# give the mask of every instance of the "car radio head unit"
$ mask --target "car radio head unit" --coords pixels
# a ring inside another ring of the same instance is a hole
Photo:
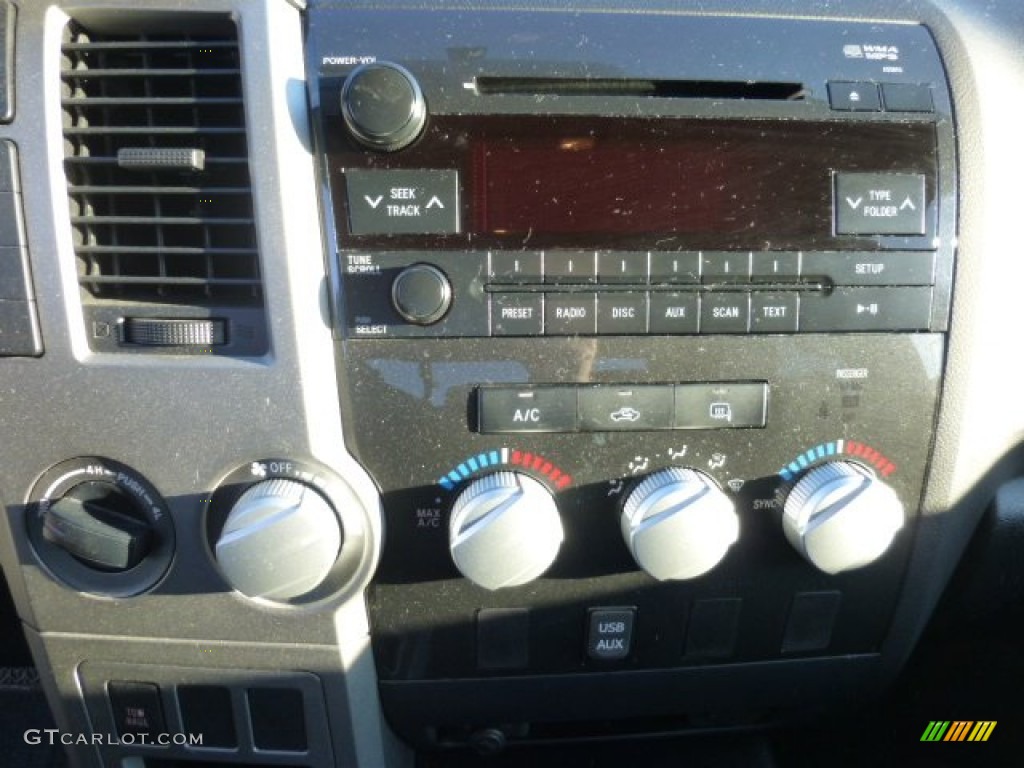
[[[318,95],[333,227],[344,274],[342,332],[351,337],[481,337],[503,335],[747,333],[940,330],[944,328],[952,266],[952,198],[946,173],[952,157],[941,135],[950,111],[942,70],[927,31],[918,27],[863,27],[856,35],[896,42],[885,46],[855,45],[840,24],[736,20],[734,37],[694,17],[683,26],[696,39],[712,28],[716,39],[679,47],[658,56],[607,46],[584,52],[591,60],[566,59],[556,40],[566,22],[555,16],[554,26],[532,42],[548,51],[518,45],[516,36],[484,25],[472,46],[431,45],[424,35],[402,47],[388,28],[366,30],[375,54],[359,57],[320,55]],[[774,46],[789,24],[813,24],[818,48],[770,56],[739,41],[769,34]],[[629,322],[601,325],[590,300],[613,299],[626,290]],[[738,302],[734,323],[714,323],[723,284]],[[548,321],[567,300],[587,316],[575,325]],[[777,285],[783,300],[749,305],[764,284]],[[663,298],[682,290],[694,322],[670,323],[685,304]],[[609,17],[595,15],[578,24],[610,35]],[[587,286],[582,297],[571,298],[569,286]],[[874,295],[851,294],[849,288],[874,288]],[[531,321],[515,322],[524,305]],[[708,299],[708,313],[694,306]]]
[[[653,14],[345,10],[344,18],[320,7],[310,25],[308,60],[314,105],[348,447],[381,487],[388,539],[368,600],[383,705],[394,727],[422,743],[450,738],[461,722],[511,723],[526,709],[537,722],[603,718],[599,692],[642,714],[680,714],[699,707],[694,691],[734,690],[769,709],[792,706],[764,674],[814,668],[861,679],[872,674],[895,607],[923,485],[942,368],[954,261],[956,181],[952,114],[942,63],[928,30],[916,25]],[[547,683],[527,690],[516,682],[535,675]],[[422,711],[423,694],[442,705]],[[652,684],[666,695],[643,698]]]

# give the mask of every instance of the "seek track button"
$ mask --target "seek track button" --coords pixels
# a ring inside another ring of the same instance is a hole
[[[453,170],[365,170],[352,169],[344,172],[348,199],[350,231],[352,235],[383,234],[451,234],[460,232],[458,209],[458,172]]]

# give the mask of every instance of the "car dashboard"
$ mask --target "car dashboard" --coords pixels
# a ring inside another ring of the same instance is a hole
[[[0,2],[0,480],[0,565],[14,604],[2,631],[25,638],[70,765],[129,768],[444,765],[477,753],[536,763],[549,750],[571,764],[592,750],[678,739],[677,758],[708,740],[775,733],[873,707],[901,677],[942,599],[949,615],[1018,600],[1023,410],[1014,342],[1023,269],[1015,236],[1024,11],[1012,2],[731,2],[446,3],[259,0]],[[906,720],[914,742],[998,740],[1014,719],[982,708]],[[952,601],[954,573],[982,563],[969,607]]]

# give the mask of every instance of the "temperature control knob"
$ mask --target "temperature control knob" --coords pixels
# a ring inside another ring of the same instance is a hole
[[[342,530],[338,517],[326,499],[311,487],[291,479],[275,478],[258,482],[247,489],[232,507],[215,546],[217,561],[225,577],[234,588],[248,596],[283,601],[302,596],[314,590],[326,580],[335,565],[342,544]]]
[[[710,477],[694,469],[672,467],[652,473],[630,492],[623,506],[620,521],[622,533],[633,558],[649,575],[659,580],[682,580],[698,577],[713,568],[724,556],[739,534],[739,519],[729,498]]]
[[[894,490],[876,477],[872,471],[860,464],[844,461],[835,461],[813,467],[790,490],[784,503],[783,524],[787,539],[808,561],[824,572],[834,574],[868,565],[881,556],[889,547],[895,535],[904,525],[904,509]]]
[[[358,142],[371,149],[382,151],[396,151],[412,143],[423,129],[426,118],[426,106],[422,91],[411,73],[397,64],[386,62],[374,62],[359,66],[348,75],[341,93],[342,116],[349,131]]]
[[[548,569],[556,557],[563,539],[563,528],[555,500],[547,488],[537,480],[517,472],[503,471],[476,479],[458,496],[452,509],[449,526],[449,543],[453,560],[461,573],[476,584],[490,590],[521,585],[537,578]]]

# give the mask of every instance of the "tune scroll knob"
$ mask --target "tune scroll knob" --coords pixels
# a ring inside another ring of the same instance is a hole
[[[453,561],[461,573],[476,584],[489,590],[522,585],[541,576],[555,560],[564,536],[562,524],[556,503],[550,491],[537,480],[518,472],[504,471],[482,477],[472,481],[454,502],[449,523],[449,544]]]
[[[257,482],[246,490],[233,505],[215,545],[216,558],[225,577],[234,588],[248,596],[284,601],[303,596],[313,591],[327,579],[336,562],[342,542],[342,529],[338,517],[326,499],[311,487],[301,482],[284,478],[274,478]]]
[[[421,132],[426,122],[426,104],[421,90],[414,76],[404,68],[391,62],[374,62],[358,66],[348,75],[341,92],[342,117],[349,132],[361,144],[373,150],[388,152],[400,150],[413,142]]]
[[[855,462],[835,461],[813,467],[793,486],[786,497],[783,509],[783,525],[786,537],[798,552],[821,571],[834,574],[866,566],[883,555],[904,523],[904,507],[892,488],[877,478],[871,470]]]
[[[417,325],[430,325],[441,320],[448,311],[452,302],[452,290],[450,282],[445,274],[431,264],[419,263],[410,266],[401,271],[392,284],[392,302],[395,309],[404,319]]]
[[[691,579],[702,575],[719,563],[739,535],[739,520],[732,502],[710,477],[699,471],[687,468],[671,467],[654,472],[642,480],[628,495],[622,509],[620,520],[623,537],[635,561],[651,576],[659,581]]]

